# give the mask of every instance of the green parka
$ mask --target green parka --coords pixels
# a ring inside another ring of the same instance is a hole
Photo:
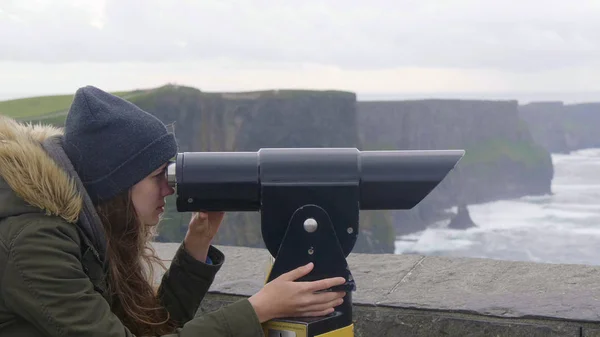
[[[33,337],[49,336],[124,337],[133,335],[112,312],[107,300],[105,275],[97,250],[77,223],[82,209],[82,198],[66,172],[58,166],[40,144],[46,139],[60,134],[62,130],[49,127],[35,127],[18,124],[13,120],[0,115],[0,337],[28,336]],[[176,333],[168,336],[221,337],[264,337],[263,331],[256,315],[248,300],[242,300],[216,311],[202,315],[196,311],[224,261],[224,255],[213,246],[208,253],[214,265],[205,264],[194,259],[180,246],[161,282],[158,297],[181,326]]]

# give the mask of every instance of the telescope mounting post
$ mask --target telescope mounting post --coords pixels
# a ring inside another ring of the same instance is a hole
[[[352,318],[352,293],[356,286],[346,259],[357,239],[359,218],[359,179],[344,184],[336,183],[326,187],[321,183],[263,182],[261,193],[263,202],[261,207],[262,233],[267,247],[275,259],[266,281],[270,282],[281,275],[296,268],[313,262],[314,266],[311,272],[297,281],[312,281],[334,277],[342,277],[347,280],[345,284],[325,291],[346,291],[343,303],[327,316],[309,318],[299,317],[289,317],[272,320],[263,324],[265,336],[288,336],[306,337],[331,336],[350,337],[354,336]],[[286,230],[277,232],[272,229],[282,228]]]

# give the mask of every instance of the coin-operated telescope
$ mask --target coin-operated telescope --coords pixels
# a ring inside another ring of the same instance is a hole
[[[266,337],[323,337],[354,337],[352,318],[352,293],[356,286],[346,259],[355,245],[359,231],[359,210],[404,210],[413,208],[437,186],[455,166],[464,154],[464,150],[394,151],[360,151],[354,148],[267,148],[254,152],[186,152],[178,154],[176,160],[167,169],[169,182],[176,190],[176,203],[178,212],[207,211],[260,211],[262,236],[267,249],[275,259],[266,281],[269,282],[282,274],[310,262],[314,263],[313,271],[297,281],[310,281],[333,277],[344,277],[347,283],[330,291],[347,291],[343,303],[327,316],[310,318],[294,317],[273,320],[262,324]]]

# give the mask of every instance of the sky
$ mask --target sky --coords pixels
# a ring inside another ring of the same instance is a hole
[[[357,92],[359,98],[388,97],[462,97],[511,98],[523,100],[600,100],[600,0],[525,0],[521,1],[461,0],[251,0],[0,0],[0,100],[33,95],[69,93],[84,85],[94,85],[106,90],[128,90],[160,86],[169,83],[192,86],[204,91],[237,91],[271,89],[331,89]]]

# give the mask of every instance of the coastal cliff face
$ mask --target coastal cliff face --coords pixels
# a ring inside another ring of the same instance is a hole
[[[239,93],[204,93],[196,89],[185,87],[167,86],[158,89],[147,95],[137,97],[131,101],[173,127],[182,151],[255,151],[267,147],[360,147],[356,117],[356,98],[353,93],[332,91],[274,91]],[[360,234],[354,252],[391,253],[394,249],[394,240],[392,220],[385,212],[363,212],[360,218]],[[228,213],[215,241],[218,244],[254,247],[263,247],[259,214],[251,212]],[[190,215],[175,213],[174,198],[170,198],[159,240],[176,240],[183,237]]]
[[[358,136],[355,118],[356,114],[354,104],[356,97],[353,93],[334,91],[273,91],[238,93],[204,93],[194,88],[173,86],[166,86],[158,89],[149,94],[134,98],[133,102],[159,118],[164,122],[173,126],[182,151],[256,151],[263,147],[315,147],[358,146]]]
[[[519,116],[527,123],[535,142],[541,145],[550,152],[555,153],[568,153],[570,150],[567,141],[567,137],[564,120],[564,104],[561,102],[539,102],[519,106]]]
[[[542,145],[549,151],[553,153],[568,153],[575,150],[600,147],[600,103],[584,103],[580,104],[566,105],[562,102],[533,102],[519,107],[520,117],[527,122],[536,142]]]
[[[551,181],[554,173],[550,153],[535,143],[526,123],[519,118],[517,101],[427,100],[418,101],[358,102],[358,117],[361,140],[366,149],[427,150],[462,149],[466,150],[465,156],[451,173],[421,203],[411,210],[395,212],[395,221],[398,234],[405,234],[421,230],[433,221],[447,218],[441,210],[454,206],[480,203],[529,195],[541,195],[551,193]]]

